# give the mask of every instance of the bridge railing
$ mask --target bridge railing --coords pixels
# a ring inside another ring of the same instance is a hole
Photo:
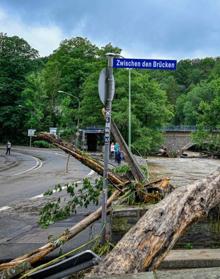
[[[166,126],[162,128],[161,127],[161,131],[166,132],[171,131],[182,132],[180,131],[188,132],[192,132],[197,130],[196,127],[197,126],[184,125],[180,125],[178,126]]]
[[[175,126],[169,125],[171,126],[166,126],[159,129],[161,131],[165,131],[163,132],[169,131],[167,132],[172,131],[176,132],[175,131],[179,132],[177,131],[193,132],[198,130],[196,126],[190,125],[192,126],[188,125],[183,125]],[[207,127],[205,130],[205,131],[209,132],[220,133],[220,129],[218,128],[213,129],[212,127],[212,129]]]

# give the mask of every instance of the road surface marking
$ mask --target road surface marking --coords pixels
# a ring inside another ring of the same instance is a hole
[[[88,177],[92,176],[95,172],[94,170],[91,170],[89,174],[87,175]]]
[[[30,171],[32,170],[36,170],[42,167],[43,162],[39,159],[33,156],[29,155],[26,155],[32,157],[36,161],[36,165],[29,169],[12,175],[14,176],[19,175]],[[28,199],[33,200],[40,198],[43,198],[44,196],[44,194],[41,194],[34,196]],[[6,206],[4,206],[0,208],[0,212],[6,210],[10,209],[12,207]],[[95,172],[96,171],[92,170],[85,176],[89,177],[92,176]],[[56,152],[55,154],[58,155],[65,157],[67,157],[64,155]],[[66,186],[62,186],[62,190],[64,190],[68,187]],[[83,181],[79,180],[77,181],[73,183],[80,183]],[[53,193],[58,192],[55,190],[53,190]]]
[[[27,156],[31,157],[35,160],[36,164],[32,167],[26,170],[13,174],[12,176],[15,176],[23,174],[29,172],[33,170],[36,170],[42,167],[43,163],[40,159],[30,155],[28,155],[24,154]]]
[[[10,209],[12,207],[6,206],[4,206],[0,208],[0,212],[6,210]]]
[[[33,200],[44,197],[44,194],[41,194],[34,196],[28,199]],[[89,177],[92,176],[95,172],[92,170],[85,176]],[[65,190],[67,187],[68,186],[62,186],[62,190]],[[79,180],[75,182],[72,183],[80,183],[83,181]],[[53,189],[53,193],[58,192],[60,191],[54,190]]]
[[[55,152],[55,154],[60,156],[67,157],[67,155],[66,154],[62,154],[57,152]]]
[[[37,195],[28,199],[33,200],[44,197],[44,194],[41,194]],[[62,186],[62,190],[65,190],[67,187],[68,186]],[[59,190],[53,190],[53,193],[59,192]],[[76,181],[78,182],[74,182],[77,183],[82,182],[80,181]]]

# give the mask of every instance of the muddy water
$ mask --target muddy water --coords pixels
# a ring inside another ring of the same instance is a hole
[[[148,165],[150,172],[150,179],[161,177],[170,177],[172,185],[177,186],[177,187],[187,185],[192,183],[196,180],[200,180],[215,170],[220,167],[220,160],[200,158],[170,158],[152,157],[147,158]],[[209,248],[220,248],[220,206],[218,206],[211,210],[209,214],[208,218],[203,219],[199,222],[192,225],[188,230],[178,241],[175,245],[174,249]]]
[[[159,177],[168,176],[171,180],[171,184],[178,187],[192,183],[196,180],[200,180],[215,170],[220,167],[220,160],[200,158],[167,158],[151,157],[147,159],[152,177]],[[193,249],[197,248],[201,249],[206,248],[220,248],[220,217],[219,206],[210,210],[208,217],[204,219],[197,223],[193,224],[183,236],[179,239],[175,245],[174,249]]]
[[[220,167],[220,160],[201,158],[169,158],[153,157],[149,157],[147,160],[150,172],[150,178],[169,176],[171,180],[171,184],[175,186],[181,186],[186,185],[195,181],[195,180],[199,180],[203,178]]]

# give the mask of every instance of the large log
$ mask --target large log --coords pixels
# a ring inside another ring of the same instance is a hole
[[[130,273],[156,269],[167,254],[179,238],[191,224],[206,216],[211,209],[220,203],[220,169],[201,181],[182,187],[178,188],[147,212],[127,234],[122,239],[97,267],[95,267],[88,277],[96,277],[105,275],[116,274]]]
[[[119,144],[123,152],[124,152],[125,160],[131,168],[131,171],[135,179],[139,182],[143,182],[147,180],[136,160],[134,156],[130,150],[129,149],[117,126],[113,120],[112,119],[111,128],[111,132],[113,135],[115,139]]]
[[[62,234],[54,241],[50,242],[43,246],[29,253],[15,259],[7,263],[0,264],[0,271],[7,269],[12,269],[12,272],[22,265],[23,263],[27,263],[32,264],[37,262],[49,253],[57,248],[67,241],[75,236],[95,221],[101,217],[102,208],[100,207],[95,211],[78,223],[66,231]],[[72,145],[65,142],[53,136],[48,133],[40,133],[37,138],[45,140],[53,144],[72,156],[101,175],[103,174],[103,166],[97,161],[95,159],[88,156],[84,153],[79,150]],[[118,187],[122,187],[131,182],[116,175],[109,171],[108,174],[108,179],[117,189],[109,198],[107,201],[107,207],[109,207],[112,203],[120,194],[122,190]]]
[[[8,272],[14,274],[18,272],[22,272],[27,264],[34,264],[40,260],[49,253],[60,246],[65,242],[77,235],[79,233],[95,221],[101,217],[101,208],[98,208],[97,210],[69,229],[62,234],[54,241],[50,242],[43,246],[29,253],[15,259],[7,263],[0,264],[0,270],[8,270]],[[99,162],[92,158],[88,156],[70,144],[66,143],[59,139],[57,139],[53,136],[47,133],[42,133],[38,135],[38,139],[44,139],[53,144],[80,161],[87,166],[91,168],[98,173],[101,174],[103,173],[103,166]],[[116,175],[111,172],[108,172],[108,178],[111,183],[117,188],[117,186],[123,187],[130,182]],[[113,201],[113,200],[117,199],[121,192],[118,188],[109,198],[107,202],[107,207],[109,207]]]
[[[46,140],[47,141],[51,143],[73,157],[82,162],[82,163],[90,168],[100,175],[103,175],[104,168],[103,165],[101,165],[99,161],[98,161],[93,158],[89,157],[86,153],[82,152],[71,144],[56,138],[55,136],[45,132],[43,132],[38,134],[36,139]],[[125,184],[130,182],[131,181],[127,181],[121,177],[109,171],[108,172],[108,179],[111,184],[120,186],[121,184]]]

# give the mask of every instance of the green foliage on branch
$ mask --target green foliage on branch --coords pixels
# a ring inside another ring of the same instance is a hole
[[[102,179],[97,179],[93,185],[89,180],[90,179],[85,178],[82,185],[75,183],[69,183],[62,187],[60,184],[56,185],[54,189],[50,189],[44,193],[44,196],[51,196],[55,193],[66,191],[67,195],[64,198],[59,196],[55,201],[51,201],[47,202],[40,212],[40,216],[39,223],[41,226],[45,228],[57,221],[64,219],[68,217],[77,212],[77,207],[87,208],[89,204],[93,204],[98,205],[100,193],[102,189]]]

